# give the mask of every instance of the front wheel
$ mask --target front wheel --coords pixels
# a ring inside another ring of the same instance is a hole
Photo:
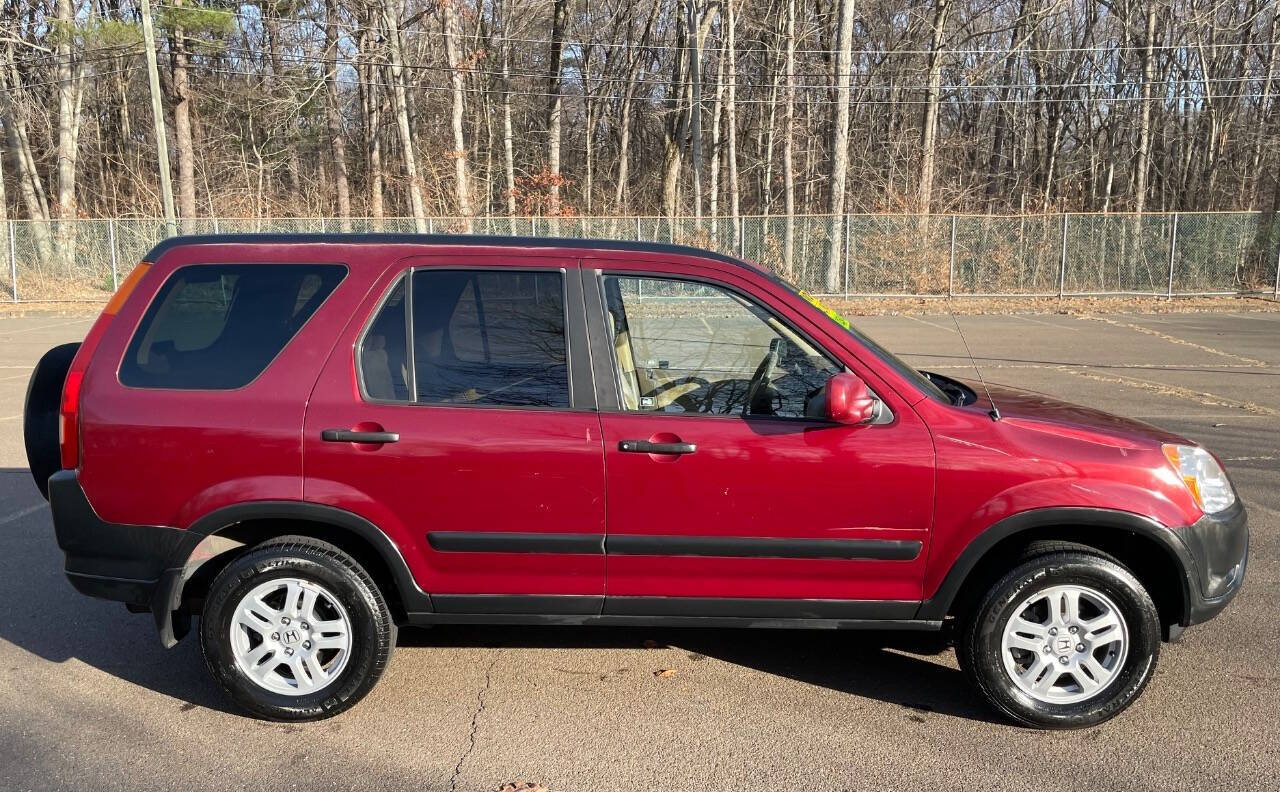
[[[383,597],[365,570],[353,559],[331,544],[305,537],[284,537],[262,544],[234,560],[213,581],[201,619],[201,648],[212,675],[237,704],[254,714],[267,719],[301,721],[331,717],[351,707],[368,693],[383,673],[395,642],[396,631]]]
[[[1160,647],[1160,624],[1157,609],[1143,586],[1127,569],[1110,559],[1080,551],[1068,550],[1037,555],[1011,571],[990,589],[964,627],[958,646],[962,668],[984,697],[998,711],[1021,724],[1041,728],[1078,728],[1096,725],[1120,713],[1135,701],[1153,675]]]

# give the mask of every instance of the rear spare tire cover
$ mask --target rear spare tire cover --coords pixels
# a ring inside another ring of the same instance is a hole
[[[29,381],[24,410],[24,439],[29,466],[37,487],[47,500],[49,476],[61,469],[58,424],[62,391],[66,375],[81,343],[69,343],[54,347],[44,354],[36,366]]]

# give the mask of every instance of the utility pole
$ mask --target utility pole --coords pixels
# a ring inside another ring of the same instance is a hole
[[[158,159],[159,177],[167,234],[171,236],[177,233],[176,217],[172,187],[163,108],[156,55],[153,25],[149,0],[140,0],[144,46],[154,123]]]

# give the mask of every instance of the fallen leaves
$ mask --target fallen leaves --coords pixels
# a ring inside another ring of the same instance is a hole
[[[677,673],[677,669],[661,669],[653,672],[653,675],[658,678],[669,678],[674,677]]]
[[[497,792],[551,792],[548,788],[536,782],[508,782],[499,787]]]

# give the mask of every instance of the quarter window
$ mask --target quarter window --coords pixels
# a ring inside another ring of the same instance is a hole
[[[156,295],[132,338],[119,371],[120,382],[129,387],[222,390],[240,388],[255,379],[291,340],[342,280],[347,270],[343,265],[244,264],[240,265],[192,265],[176,269]]]
[[[812,398],[841,368],[767,310],[737,294],[717,287],[672,279],[609,276],[605,278],[606,303],[612,334],[622,407],[628,411],[786,417],[806,417]]]

